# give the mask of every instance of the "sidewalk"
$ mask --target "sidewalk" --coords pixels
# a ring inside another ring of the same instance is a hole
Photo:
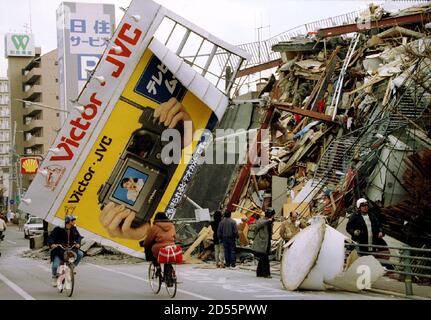
[[[372,289],[367,291],[391,296],[395,295],[400,297],[407,298],[405,294],[405,283],[392,279],[388,277],[383,277],[372,285]],[[413,296],[410,296],[410,298],[415,299],[431,299],[431,286],[419,285],[413,283]],[[271,272],[275,275],[280,276],[280,264],[272,262],[271,265]],[[240,265],[239,268],[245,270],[255,272],[257,266],[247,265]]]
[[[388,294],[392,293],[397,293],[405,296],[405,283],[387,277],[383,277],[377,281],[373,285],[373,289],[381,290],[389,292]],[[424,298],[431,299],[431,286],[419,285],[414,283],[412,284],[413,290],[413,298]]]

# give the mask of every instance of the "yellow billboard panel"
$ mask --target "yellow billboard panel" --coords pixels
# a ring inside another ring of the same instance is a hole
[[[163,146],[161,139],[162,130],[168,128],[163,124],[154,123],[159,108],[173,98],[183,107],[183,111],[173,111],[171,117],[175,119],[175,113],[185,112],[191,120],[194,132],[204,129],[212,129],[217,121],[211,109],[186,89],[148,48],[144,54],[118,102],[110,115],[75,180],[72,184],[56,215],[61,220],[67,214],[73,214],[79,217],[79,226],[93,234],[115,242],[134,251],[140,251],[139,241],[119,238],[112,236],[100,220],[101,208],[113,202],[137,213],[131,228],[138,228],[149,221],[156,212],[166,210],[187,170],[190,158],[186,156],[185,147],[181,152],[181,160],[179,164],[165,164],[160,159]],[[183,146],[195,151],[199,141],[199,138],[189,146]]]

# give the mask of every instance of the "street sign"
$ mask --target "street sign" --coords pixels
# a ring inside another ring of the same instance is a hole
[[[14,205],[15,204],[15,200],[11,199],[10,202],[11,205]]]

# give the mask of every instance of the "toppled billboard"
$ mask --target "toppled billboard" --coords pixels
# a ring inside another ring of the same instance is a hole
[[[145,237],[146,226],[156,212],[163,211],[172,218],[209,139],[209,133],[222,117],[228,105],[228,98],[221,88],[229,89],[234,78],[224,78],[228,68],[235,74],[248,54],[235,47],[227,44],[154,2],[143,0],[132,2],[103,55],[92,77],[86,84],[77,102],[83,107],[73,109],[25,196],[26,201],[21,202],[20,210],[42,218],[56,225],[62,225],[65,214],[76,214],[83,235],[132,255],[141,256],[142,252],[138,242]],[[196,43],[197,38],[200,42],[197,51],[190,57],[187,51],[189,41]],[[175,41],[176,30],[179,25],[184,35]],[[216,59],[221,51],[227,58],[224,62]],[[168,38],[160,40],[170,27]],[[117,208],[106,215],[106,209]]]

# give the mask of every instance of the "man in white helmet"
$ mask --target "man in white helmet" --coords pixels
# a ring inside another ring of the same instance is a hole
[[[379,243],[379,239],[383,238],[384,235],[382,231],[378,217],[374,213],[369,211],[369,205],[367,199],[361,198],[356,202],[357,211],[351,215],[347,224],[346,230],[352,236],[352,240],[360,244],[367,245],[375,245]],[[374,251],[371,247],[368,247],[368,250],[365,248],[361,248],[361,251]]]

